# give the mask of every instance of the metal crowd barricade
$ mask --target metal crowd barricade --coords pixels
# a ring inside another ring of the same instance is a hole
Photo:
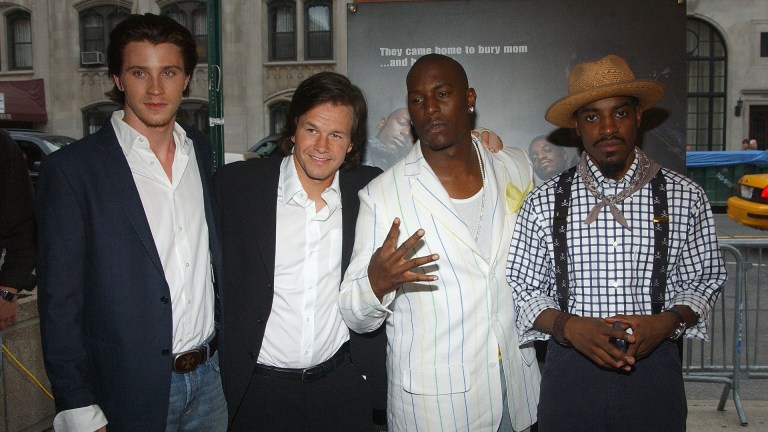
[[[740,371],[742,331],[742,309],[745,278],[745,262],[741,253],[736,247],[726,244],[721,244],[721,250],[728,269],[728,278],[715,306],[710,313],[708,320],[708,332],[710,340],[706,342],[693,339],[686,339],[683,351],[683,372],[685,381],[694,382],[719,383],[724,384],[717,410],[723,411],[731,392],[741,424],[746,426],[747,420],[739,393],[741,375]],[[729,254],[735,259],[735,265],[729,265]]]
[[[763,258],[768,259],[768,254],[762,253],[768,249],[768,243],[765,239],[727,238],[718,239],[728,273],[728,278],[719,298],[708,319],[708,332],[711,339],[707,342],[691,339],[685,340],[683,352],[683,366],[684,380],[691,382],[719,383],[724,385],[717,409],[723,411],[730,393],[733,399],[741,424],[746,426],[747,420],[739,394],[741,378],[768,378],[768,362],[763,341],[766,331],[761,328],[760,311],[765,308],[762,303],[763,280],[768,276],[763,274],[766,270]]]

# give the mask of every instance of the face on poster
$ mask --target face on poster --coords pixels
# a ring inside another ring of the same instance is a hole
[[[379,134],[383,120],[406,105],[405,78],[410,67],[422,54],[437,53],[451,56],[462,64],[477,95],[475,126],[494,130],[502,137],[505,145],[528,149],[534,138],[544,135],[574,152],[579,140],[571,130],[559,129],[544,120],[545,110],[555,101],[567,95],[568,73],[577,63],[596,60],[608,54],[616,54],[626,59],[637,78],[659,80],[667,89],[667,94],[657,106],[644,112],[641,135],[641,147],[664,166],[685,172],[685,113],[686,107],[685,6],[669,0],[594,0],[586,3],[567,0],[473,0],[469,1],[450,1],[358,3],[355,12],[348,12],[348,44],[349,78],[365,92],[369,106],[369,142]]]

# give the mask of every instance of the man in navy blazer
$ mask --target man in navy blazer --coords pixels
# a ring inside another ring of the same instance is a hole
[[[108,51],[109,73],[116,85],[108,95],[123,106],[100,131],[51,155],[42,166],[36,202],[39,231],[38,265],[41,332],[46,367],[55,398],[57,414],[53,424],[57,431],[103,431],[107,422],[109,431],[221,431],[226,429],[226,409],[218,366],[214,272],[221,257],[213,217],[211,190],[212,165],[210,143],[201,132],[180,127],[174,119],[197,62],[194,37],[171,18],[148,14],[130,16],[111,31]]]

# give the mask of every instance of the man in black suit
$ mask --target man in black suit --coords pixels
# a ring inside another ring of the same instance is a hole
[[[351,255],[359,203],[356,193],[382,171],[359,164],[365,140],[366,106],[363,93],[344,76],[324,71],[305,80],[297,87],[279,143],[284,156],[249,160],[224,166],[216,175],[217,218],[223,246],[222,288],[223,308],[222,345],[222,371],[232,430],[295,431],[323,430],[358,432],[372,430],[371,386],[378,396],[386,393],[384,333],[370,339],[350,333],[338,310],[338,289]]]
[[[0,253],[6,252],[0,263],[0,344],[2,344],[2,330],[16,321],[17,307],[16,297],[20,290],[32,290],[37,283],[33,272],[35,265],[34,218],[33,213],[33,190],[22,152],[16,143],[5,130],[0,130]],[[0,372],[2,369],[2,356],[0,356]]]
[[[115,85],[108,95],[122,106],[99,131],[50,155],[43,164],[37,191],[39,306],[44,357],[58,412],[53,424],[57,431],[103,431],[107,422],[109,431],[225,431],[227,405],[223,396],[216,349],[214,269],[219,265],[220,253],[214,224],[211,187],[212,163],[210,142],[199,131],[183,128],[174,121],[182,98],[186,93],[197,59],[195,40],[188,30],[170,18],[148,14],[130,16],[112,30],[108,50],[108,71]]]

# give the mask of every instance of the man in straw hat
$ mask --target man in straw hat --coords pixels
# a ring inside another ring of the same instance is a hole
[[[717,242],[711,210],[704,191],[688,178],[660,166],[636,146],[643,111],[661,99],[666,91],[658,82],[636,78],[624,60],[612,54],[595,62],[578,64],[569,75],[568,96],[557,101],[547,110],[546,119],[558,127],[575,128],[585,150],[577,166],[545,182],[528,196],[519,215],[508,258],[508,279],[513,289],[521,344],[536,339],[550,339],[541,387],[539,431],[685,430],[687,412],[678,343],[682,335],[706,339],[706,318],[726,278]]]

